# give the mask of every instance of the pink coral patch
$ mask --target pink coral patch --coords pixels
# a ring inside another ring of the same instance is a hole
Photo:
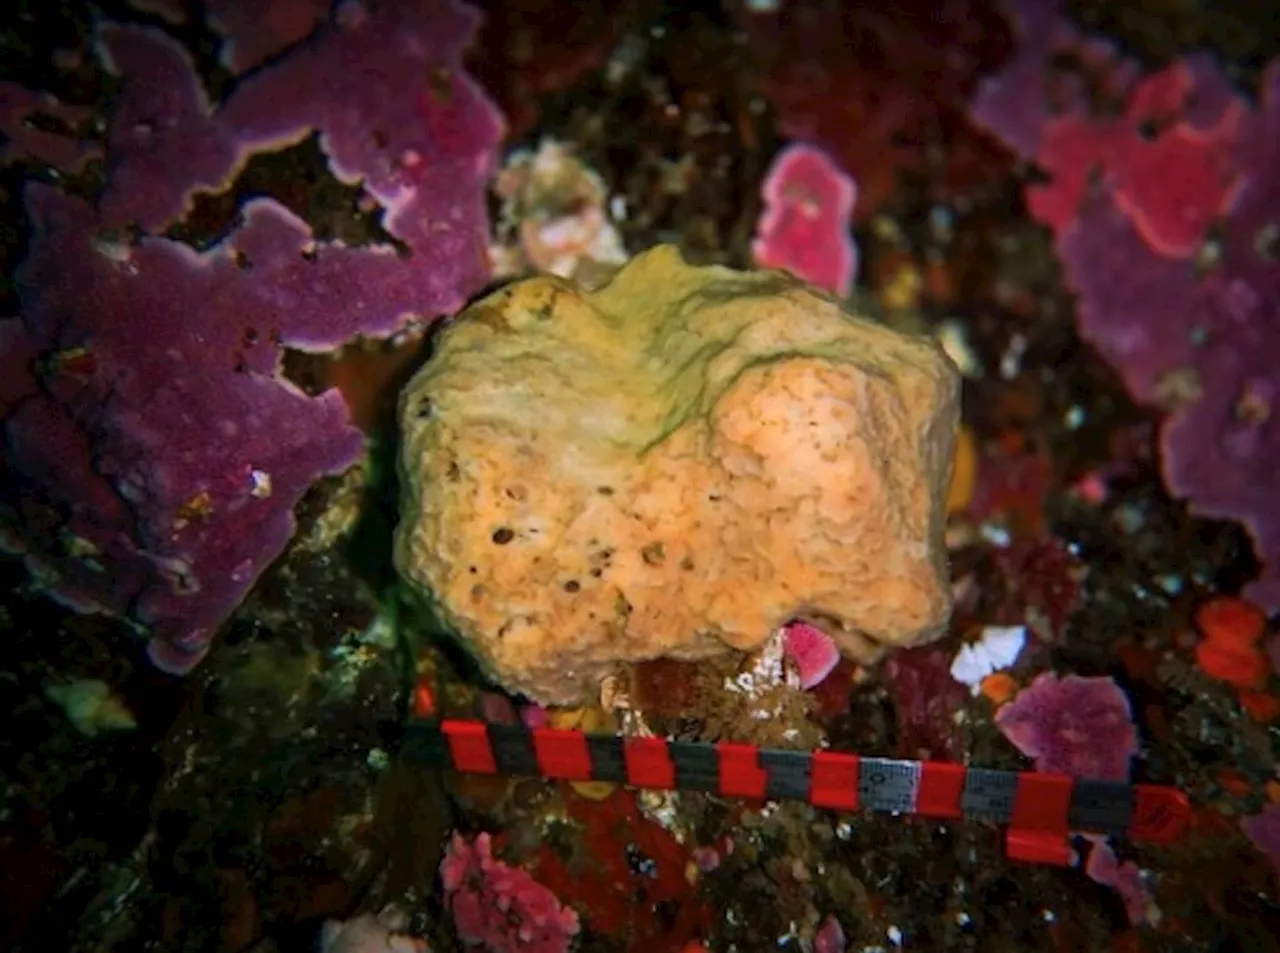
[[[1093,846],[1089,853],[1085,868],[1086,875],[1099,884],[1110,887],[1118,892],[1123,902],[1131,925],[1138,926],[1149,921],[1154,906],[1147,892],[1139,866],[1132,860],[1120,861],[1104,837],[1097,835],[1085,835]]]
[[[455,832],[441,865],[440,876],[455,929],[463,943],[482,946],[491,953],[565,953],[580,927],[578,915],[571,909],[561,906],[553,892],[535,880],[523,869],[505,864],[493,856],[490,835],[481,832],[471,844]]]
[[[1006,738],[1025,755],[1034,759],[1038,771],[1067,774],[1073,777],[1123,781],[1129,778],[1131,757],[1138,752],[1137,735],[1128,698],[1112,678],[1069,675],[1059,678],[1055,673],[1043,673],[996,713],[996,724]]]
[[[854,181],[822,150],[808,144],[793,144],[779,153],[766,176],[762,191],[765,205],[752,247],[754,262],[761,267],[786,269],[805,281],[843,296],[849,295],[857,268],[857,252],[848,228],[857,194]]]
[[[784,653],[796,666],[802,687],[807,690],[817,686],[834,670],[841,658],[838,648],[832,639],[816,627],[803,622],[790,622],[784,629]]]
[[[1070,112],[1045,123],[1037,160],[1052,182],[1027,187],[1028,209],[1034,218],[1060,233],[1074,222],[1092,190],[1091,181],[1100,174],[1111,186],[1116,204],[1129,218],[1149,248],[1169,258],[1191,258],[1206,239],[1215,221],[1231,209],[1242,183],[1233,155],[1247,110],[1238,98],[1216,104],[1212,117],[1198,125],[1186,118],[1191,98],[1201,91],[1204,99],[1212,99],[1213,88],[1198,91],[1190,67],[1180,62],[1139,82],[1132,91],[1123,117],[1101,118],[1081,112]]]

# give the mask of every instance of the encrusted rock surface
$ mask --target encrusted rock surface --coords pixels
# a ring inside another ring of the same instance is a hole
[[[591,294],[558,277],[538,277],[510,285],[474,304],[440,334],[436,353],[406,388],[401,400],[403,502],[395,556],[402,575],[430,596],[439,614],[506,685],[548,704],[576,704],[595,699],[600,680],[622,662],[659,657],[698,659],[733,649],[754,650],[790,617],[811,620],[833,636],[846,656],[870,662],[887,647],[917,644],[941,633],[951,608],[942,535],[958,413],[959,374],[937,345],[848,314],[833,300],[785,274],[687,266],[673,247],[663,246],[636,257],[610,284]]]

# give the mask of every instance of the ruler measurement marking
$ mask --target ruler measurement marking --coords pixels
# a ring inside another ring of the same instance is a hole
[[[1013,815],[1013,805],[1018,779],[1016,773],[989,769],[968,768],[961,800],[961,809],[965,816],[973,819],[998,823],[1008,823]]]
[[[914,813],[921,774],[921,762],[885,758],[863,757],[859,760],[858,781],[859,804],[865,808],[896,813]]]
[[[804,800],[816,807],[964,818],[1007,825],[1028,837],[1040,831],[1064,836],[1071,830],[1169,842],[1181,834],[1189,820],[1190,802],[1182,791],[1166,786],[967,767],[953,763],[857,756],[851,753],[779,750],[738,743],[683,742],[491,724],[479,721],[446,719],[442,722],[415,720],[407,725],[403,738],[404,751],[429,768],[505,775],[582,778],[644,787],[673,788],[733,796]]]
[[[720,784],[720,768],[718,755],[714,747],[698,743],[680,742],[671,742],[668,747],[675,767],[675,780],[677,789],[707,792],[718,792]]]
[[[621,783],[626,783],[627,779],[622,737],[614,735],[587,734],[587,745],[592,767],[591,776],[593,780]]]
[[[533,747],[532,736],[528,730],[519,727],[490,724],[487,729],[495,762],[499,773],[517,776],[540,776],[542,772]]]
[[[1071,826],[1076,829],[1099,833],[1122,834],[1132,826],[1134,814],[1135,800],[1132,786],[1126,782],[1097,780],[1078,780],[1073,787],[1069,816]]]
[[[762,749],[760,753],[761,766],[766,771],[766,783],[765,796],[769,799],[791,799],[808,800],[810,795],[812,759],[809,753],[768,749]]]

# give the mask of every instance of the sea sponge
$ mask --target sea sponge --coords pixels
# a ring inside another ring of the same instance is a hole
[[[789,618],[810,620],[832,636],[846,656],[868,663],[889,646],[915,645],[941,634],[952,608],[942,538],[958,416],[959,374],[938,345],[845,313],[838,302],[785,274],[687,266],[673,247],[662,246],[640,255],[599,291],[587,292],[558,277],[538,277],[512,284],[473,304],[439,334],[435,353],[401,395],[403,502],[395,555],[400,574],[428,595],[438,615],[505,686],[548,704],[594,703],[601,679],[625,662],[662,657],[690,660],[759,647]]]

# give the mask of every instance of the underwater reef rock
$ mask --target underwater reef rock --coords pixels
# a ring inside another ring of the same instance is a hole
[[[888,647],[919,644],[941,634],[951,609],[943,531],[959,405],[959,374],[938,345],[848,314],[833,300],[786,274],[688,266],[671,245],[635,257],[607,286],[591,293],[550,275],[512,284],[475,303],[440,333],[436,352],[401,395],[403,502],[395,556],[401,574],[428,595],[435,611],[506,686],[549,704],[594,702],[600,681],[620,663],[662,657],[691,660],[759,648],[785,621],[801,617],[823,628],[850,658],[870,662]]]

